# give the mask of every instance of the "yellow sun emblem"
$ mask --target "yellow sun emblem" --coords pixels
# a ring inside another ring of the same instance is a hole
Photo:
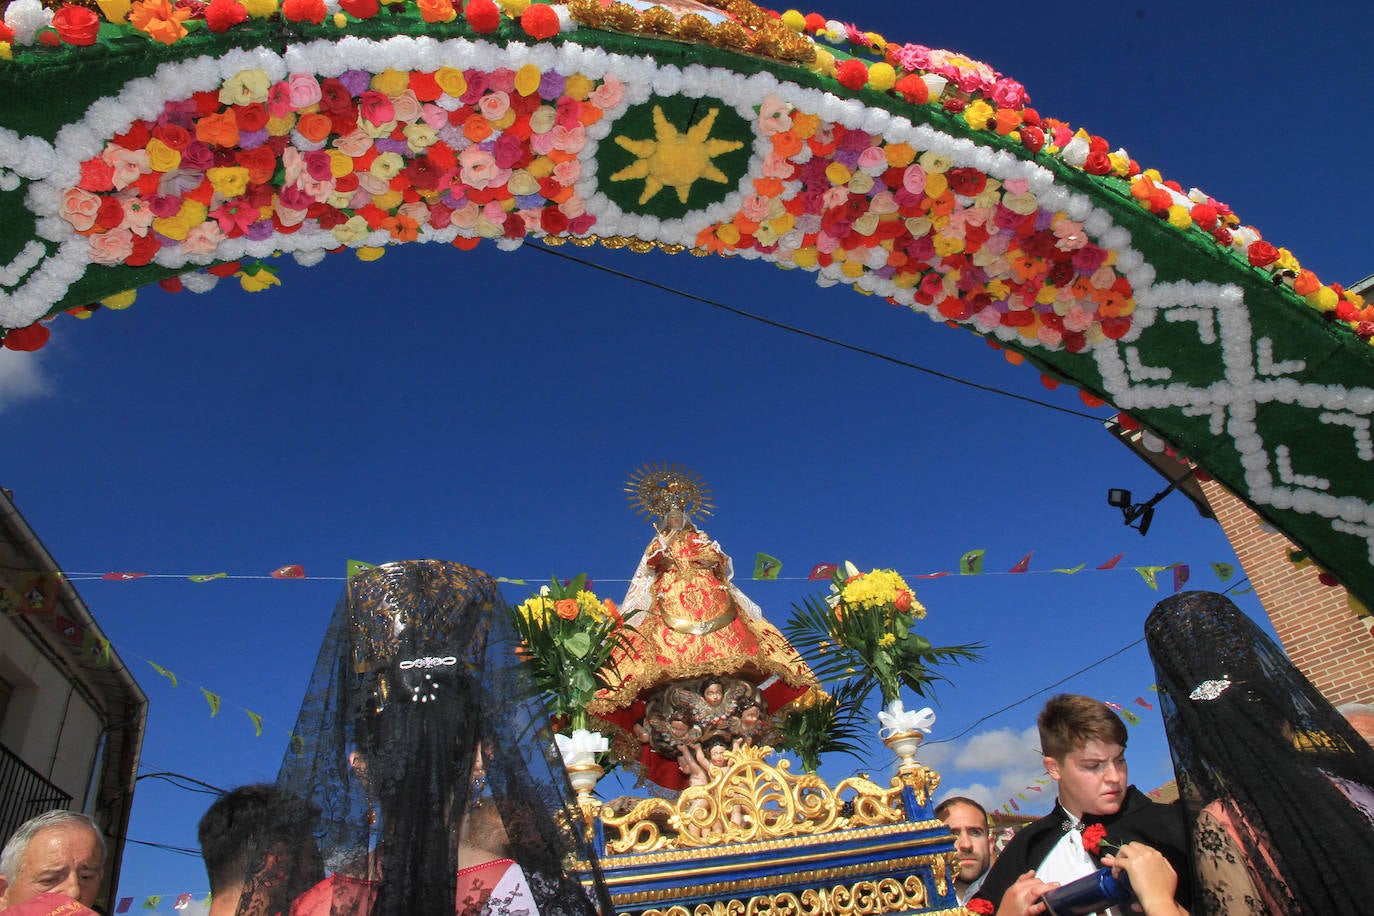
[[[646,185],[637,203],[644,205],[666,186],[676,189],[679,201],[686,205],[692,185],[701,178],[725,184],[729,178],[710,161],[717,156],[743,147],[743,142],[709,138],[719,110],[712,108],[706,116],[683,135],[666,119],[660,106],[655,106],[653,112],[655,139],[636,140],[622,135],[614,138],[617,144],[637,157],[637,161],[610,176],[611,181],[643,179]]]

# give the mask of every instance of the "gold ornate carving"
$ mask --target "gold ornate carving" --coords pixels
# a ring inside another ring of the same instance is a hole
[[[771,747],[743,747],[728,754],[725,768],[712,767],[707,784],[686,788],[674,802],[659,798],[644,799],[623,815],[602,815],[607,837],[607,853],[613,855],[683,849],[802,836],[811,837],[833,831],[901,823],[906,820],[900,798],[904,785],[914,785],[924,802],[940,778],[928,769],[893,779],[891,787],[885,789],[863,777],[848,777],[832,788],[816,775],[790,773],[790,761],[768,762]]]
[[[803,891],[761,895],[742,900],[736,899],[701,904],[644,910],[640,916],[865,916],[906,912],[925,907],[929,899],[926,888],[919,878],[913,875],[901,880],[889,878]],[[940,911],[943,915],[964,912],[957,909]]]
[[[615,2],[604,8],[597,0],[569,0],[567,7],[574,20],[588,27],[654,35],[682,41],[703,43],[734,51],[741,51],[786,62],[808,64],[816,59],[816,50],[813,41],[782,24],[749,0],[710,0],[710,5],[731,16],[734,20],[715,24],[695,12],[680,16],[658,5],[643,12],[627,4]]]

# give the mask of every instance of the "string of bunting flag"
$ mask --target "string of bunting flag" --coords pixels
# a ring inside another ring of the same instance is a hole
[[[349,559],[346,563],[344,575],[308,576],[301,564],[287,564],[266,573],[231,573],[223,571],[204,573],[180,573],[147,571],[61,572],[28,572],[28,580],[20,590],[20,595],[31,595],[36,600],[47,600],[47,589],[43,588],[43,581],[64,578],[72,582],[158,580],[172,579],[203,583],[219,580],[288,580],[343,581],[376,564]],[[959,559],[957,570],[938,570],[902,574],[910,579],[933,579],[956,575],[965,576],[1046,573],[1073,575],[1090,569],[1087,563],[1034,571],[1030,567],[1034,551],[1029,552],[1003,573],[985,567],[985,548],[966,551]],[[806,576],[785,577],[781,575],[783,562],[770,554],[757,552],[751,579],[762,581],[828,581],[839,567],[838,563],[815,563]],[[1135,570],[1152,589],[1158,589],[1158,575],[1164,572],[1172,572],[1174,590],[1181,588],[1191,578],[1191,565],[1179,562],[1128,567]],[[1234,564],[1210,561],[1209,566],[1223,584],[1235,574]],[[1115,571],[1124,557],[1124,551],[1092,567],[1091,571]],[[497,576],[496,582],[527,586],[531,579]],[[12,608],[6,604],[4,594],[0,591],[0,612],[9,612]],[[597,581],[629,581],[619,577]],[[1294,565],[1305,565],[1297,559]]]

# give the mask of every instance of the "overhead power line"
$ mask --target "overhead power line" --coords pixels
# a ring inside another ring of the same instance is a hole
[[[932,369],[928,367],[758,315],[732,306],[623,271],[570,255],[558,250],[541,245],[526,247],[605,273],[718,309],[740,317],[833,346],[919,372],[953,383],[1098,423],[1102,422],[1103,418]]]

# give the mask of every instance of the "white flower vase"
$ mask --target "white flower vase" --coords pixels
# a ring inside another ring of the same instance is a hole
[[[579,803],[584,809],[595,804],[592,792],[605,771],[596,761],[599,754],[608,750],[609,744],[608,739],[599,733],[577,728],[571,735],[557,734],[555,740]]]
[[[899,758],[899,770],[904,772],[920,767],[915,757],[919,747],[935,720],[935,713],[928,707],[917,710],[906,710],[902,701],[898,699],[892,701],[886,708],[878,713],[880,726],[879,737]]]

